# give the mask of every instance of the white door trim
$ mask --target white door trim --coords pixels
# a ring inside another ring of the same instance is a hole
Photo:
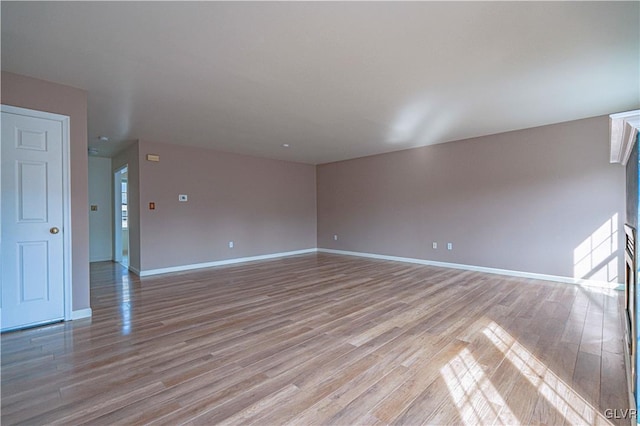
[[[70,214],[71,210],[70,183],[70,117],[63,115],[1,104],[0,111],[17,115],[45,119],[60,122],[62,127],[62,145],[63,207],[63,264],[64,296],[64,318],[66,322],[72,320],[72,276],[71,271],[72,266],[71,251],[72,231]]]
[[[114,245],[113,252],[113,262],[122,263],[122,243],[123,245],[122,236],[123,231],[122,228],[122,192],[121,188],[122,182],[122,173],[126,168],[128,171],[128,163],[113,171],[113,176],[114,182],[113,186],[114,190],[113,194],[114,198],[114,232],[113,241]]]

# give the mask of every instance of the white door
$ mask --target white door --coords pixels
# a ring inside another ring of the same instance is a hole
[[[63,171],[63,121],[39,118],[2,111],[1,127],[1,238],[1,330],[7,330],[65,319],[64,227]]]

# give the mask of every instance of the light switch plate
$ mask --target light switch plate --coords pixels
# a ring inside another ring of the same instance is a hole
[[[178,198],[179,202],[186,202],[188,201],[188,197],[187,194],[179,194]]]

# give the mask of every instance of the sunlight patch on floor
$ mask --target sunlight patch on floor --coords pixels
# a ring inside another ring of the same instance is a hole
[[[534,356],[523,346],[500,326],[493,322],[482,331],[488,338],[520,372],[543,397],[571,424],[611,424],[611,422],[601,415],[597,410],[561,379],[543,363]]]
[[[467,426],[492,423],[498,416],[515,419],[502,397],[485,374],[482,367],[473,356],[469,350],[465,348],[441,369],[441,374],[445,381],[451,397],[457,406],[460,417]]]

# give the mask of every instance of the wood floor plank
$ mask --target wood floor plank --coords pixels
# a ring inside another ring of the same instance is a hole
[[[1,339],[1,424],[259,424],[573,424],[614,424],[604,417],[604,409],[628,409],[624,368],[621,292],[588,289],[571,285],[435,267],[320,253],[142,278],[111,262],[91,264],[91,296],[92,318],[2,334]]]

